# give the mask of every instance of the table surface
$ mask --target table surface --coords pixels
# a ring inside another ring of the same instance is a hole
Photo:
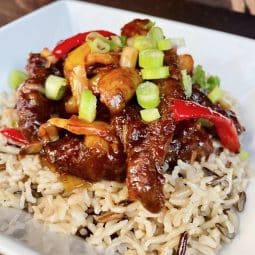
[[[255,5],[255,0],[174,0],[114,0],[87,0],[87,2],[96,3],[111,6],[128,10],[136,11],[152,15],[175,20],[206,27],[218,30],[245,36],[251,38],[255,38],[255,17],[250,14],[254,11],[251,7],[247,5],[246,8],[244,3],[253,2]],[[0,26],[9,22],[44,5],[54,1],[54,0],[4,0],[0,0]],[[233,9],[246,13],[232,12]]]

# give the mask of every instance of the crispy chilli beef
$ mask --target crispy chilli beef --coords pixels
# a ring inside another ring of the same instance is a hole
[[[97,54],[89,54],[81,70],[87,75],[85,84],[97,97],[97,118],[93,123],[87,123],[77,118],[78,113],[66,113],[65,104],[72,97],[72,93],[81,84],[72,82],[71,78],[65,76],[74,74],[69,69],[71,61],[67,66],[64,77],[63,66],[69,55],[67,55],[53,63],[50,62],[39,54],[31,54],[28,60],[27,69],[29,77],[17,91],[17,110],[19,121],[19,128],[29,142],[39,141],[42,145],[40,155],[61,172],[71,174],[91,182],[99,181],[103,179],[121,182],[126,181],[130,200],[139,200],[150,211],[154,213],[159,212],[164,206],[164,197],[163,190],[164,178],[162,170],[164,165],[168,165],[168,169],[163,168],[165,173],[170,173],[179,159],[189,162],[206,158],[213,152],[212,137],[217,138],[214,128],[205,128],[195,119],[175,122],[172,115],[172,101],[177,100],[188,100],[210,108],[232,120],[239,134],[244,131],[233,111],[223,109],[220,104],[213,104],[208,98],[206,93],[202,91],[198,85],[193,85],[191,98],[186,98],[182,85],[181,70],[186,69],[188,73],[192,75],[193,69],[193,59],[189,54],[178,55],[175,47],[164,52],[164,65],[169,66],[171,73],[168,78],[153,81],[158,86],[160,94],[160,102],[158,109],[161,117],[157,120],[148,123],[142,120],[140,114],[141,108],[136,101],[135,92],[138,85],[142,80],[139,68],[119,67],[120,51],[103,55]],[[63,99],[56,101],[47,99],[44,93],[46,79],[51,74],[67,78],[68,88]],[[121,34],[128,37],[132,37],[136,35],[146,35],[150,28],[149,20],[135,19],[121,28]]]

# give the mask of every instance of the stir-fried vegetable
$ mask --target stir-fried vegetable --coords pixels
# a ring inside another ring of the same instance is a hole
[[[98,30],[94,31],[90,31],[82,33],[80,33],[64,40],[62,41],[54,48],[52,53],[58,58],[60,58],[64,56],[71,50],[79,46],[85,42],[87,36],[92,32],[96,32],[100,34],[105,37],[107,37],[114,36],[115,34],[111,32],[103,30]]]
[[[185,93],[186,96],[189,97],[191,96],[192,92],[192,80],[190,76],[188,75],[186,70],[182,70],[181,72],[182,78],[182,82]]]
[[[242,148],[240,150],[239,156],[242,161],[244,161],[248,160],[250,156],[249,152],[248,152]]]
[[[155,44],[159,41],[163,39],[164,39],[164,37],[163,30],[159,27],[152,27],[149,32],[148,35],[154,42]]]
[[[172,43],[170,39],[162,39],[158,41],[157,42],[157,47],[158,49],[163,51],[168,50],[172,48]]]
[[[148,37],[144,36],[137,36],[134,38],[133,47],[134,47],[138,49],[138,50],[142,50],[154,48],[154,43],[152,39]]]
[[[27,74],[19,70],[12,70],[9,75],[8,79],[8,83],[9,85],[12,89],[16,89],[28,78]]]
[[[137,49],[133,47],[127,46],[128,47],[124,47],[121,54],[120,62],[120,66],[123,67],[135,68],[136,66],[138,55],[138,51]]]
[[[90,90],[85,89],[82,93],[81,96],[79,108],[79,118],[91,123],[92,122],[95,120],[96,116],[97,99]]]
[[[162,51],[155,49],[147,49],[145,50],[141,50],[139,53],[139,66],[145,68],[150,68],[159,67],[163,66],[164,54]]]
[[[211,103],[216,103],[223,98],[224,95],[222,90],[217,86],[208,94],[208,98],[213,102]]]
[[[232,120],[215,111],[211,110],[211,109],[198,104],[194,102],[181,100],[179,99],[175,99],[172,104],[172,110],[173,114],[172,114],[175,121],[179,121],[192,119],[201,118],[207,119],[213,123],[215,127],[222,144],[231,151],[237,153],[240,149],[240,143],[239,143],[237,131]]]
[[[170,73],[169,71],[169,67],[167,66],[162,66],[160,67],[156,67],[143,69],[141,70],[142,78],[145,80],[159,79],[163,79],[169,77]]]
[[[220,80],[218,76],[209,76],[207,80],[206,74],[201,65],[199,65],[195,68],[193,76],[193,83],[195,83],[199,85],[200,87],[209,92],[213,90],[215,87],[219,87],[220,83]]]
[[[150,109],[145,109],[140,111],[141,117],[143,121],[147,122],[151,122],[156,120],[160,118],[160,114],[157,108],[152,108]]]
[[[66,90],[67,82],[65,78],[59,77],[54,75],[50,75],[47,79],[45,83],[45,93],[46,97],[52,100],[58,100],[62,99],[64,95]]]
[[[92,52],[102,53],[106,53],[110,51],[111,50],[111,46],[109,41],[108,41],[103,38],[98,37],[93,40],[94,41],[89,42],[89,45]]]
[[[137,87],[136,92],[137,100],[140,106],[144,108],[154,108],[158,106],[160,102],[159,91],[159,89],[157,85],[151,82],[146,82],[142,83]]]
[[[4,128],[0,130],[0,133],[6,137],[7,138],[11,140],[16,143],[26,145],[30,143],[26,140],[26,139],[23,134],[19,129],[9,128]]]

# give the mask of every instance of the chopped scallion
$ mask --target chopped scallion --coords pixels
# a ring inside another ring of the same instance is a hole
[[[121,42],[122,46],[125,46],[127,42],[127,37],[125,36],[121,36],[119,37]]]
[[[222,90],[217,86],[208,94],[208,98],[212,101],[210,102],[214,103],[218,102],[222,97],[223,99],[224,94]]]
[[[218,76],[210,76],[207,80],[207,87],[208,91],[212,91],[215,87],[220,86],[220,80]]]
[[[169,77],[170,73],[169,71],[169,67],[167,66],[163,66],[161,67],[145,68],[141,70],[142,77],[144,80],[161,79]]]
[[[66,89],[67,83],[66,79],[58,76],[52,75],[51,75],[46,79],[45,86],[45,93],[46,97],[52,100],[58,100],[62,99],[65,93]]]
[[[138,50],[136,48],[128,46],[127,46],[123,48],[121,55],[120,62],[120,66],[123,67],[135,68],[137,63],[138,54]]]
[[[164,38],[163,30],[159,27],[152,27],[149,32],[148,35],[156,44],[159,40],[165,39]]]
[[[92,41],[89,42],[89,46],[90,46],[92,52],[102,53],[106,53],[110,51],[111,50],[111,46],[110,42],[106,39],[104,38],[98,37],[96,38]]]
[[[161,39],[163,40],[159,40],[157,43],[157,47],[158,49],[163,51],[168,50],[172,48],[172,43],[170,39]]]
[[[155,49],[148,49],[144,50],[141,50],[139,53],[139,66],[145,68],[158,67],[163,66],[164,54],[162,51]]]
[[[206,75],[206,74],[201,65],[199,65],[195,68],[193,76],[193,83],[194,83],[198,84],[201,88],[205,89],[207,88]]]
[[[182,82],[184,90],[186,96],[189,97],[192,95],[192,80],[190,76],[191,75],[188,75],[186,70],[181,70],[182,80]]]
[[[152,108],[150,109],[145,109],[140,111],[141,117],[143,121],[147,122],[151,122],[156,120],[160,118],[160,114],[157,108]]]
[[[239,158],[243,161],[244,161],[248,160],[250,156],[248,152],[242,148],[240,149]]]
[[[142,36],[136,36],[134,39],[133,45],[131,45],[139,50],[139,51],[142,50],[153,48],[154,48],[154,44],[152,39],[148,37]]]
[[[147,109],[148,108],[154,108],[158,106],[160,101],[159,93],[159,89],[157,85],[151,82],[147,82],[149,81],[142,83],[137,87],[136,92],[137,100],[140,106]]]
[[[81,93],[81,95],[79,107],[79,118],[91,123],[92,122],[95,120],[96,116],[97,99],[96,97],[90,90],[86,89]]]
[[[151,29],[155,24],[155,22],[149,21],[145,26],[144,24],[144,29]]]
[[[8,78],[8,82],[9,86],[13,89],[17,89],[19,86],[20,85],[28,78],[27,74],[19,70],[12,70],[9,75]]]

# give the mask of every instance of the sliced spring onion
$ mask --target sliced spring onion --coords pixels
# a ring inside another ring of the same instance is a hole
[[[19,86],[20,85],[28,78],[27,74],[19,70],[12,70],[9,75],[8,78],[8,82],[9,86],[13,89],[17,89]]]
[[[192,95],[192,80],[190,76],[191,75],[188,75],[186,70],[181,70],[182,79],[182,83],[184,90],[186,96],[189,97]]]
[[[157,108],[152,108],[150,109],[145,109],[140,111],[140,114],[143,121],[147,122],[151,122],[156,120],[160,118],[160,114]]]
[[[152,39],[148,37],[142,36],[137,36],[134,38],[133,47],[134,47],[138,49],[139,51],[142,50],[153,48],[154,48],[154,43]]]
[[[142,78],[145,80],[157,79],[161,79],[169,77],[170,73],[169,71],[169,67],[167,66],[161,66],[163,67],[146,68],[141,70]]]
[[[111,49],[112,50],[119,48],[123,47],[122,46],[122,44],[119,36],[111,36],[111,40],[109,41]]]
[[[97,99],[95,95],[89,90],[87,89],[85,89],[81,94],[79,109],[79,118],[91,123],[92,122],[95,120],[96,116]]]
[[[111,40],[108,42],[110,42],[111,50],[114,50],[115,49],[124,47],[127,41],[127,37],[125,36],[111,36]]]
[[[67,84],[67,80],[64,78],[57,76],[53,75],[49,75],[45,83],[45,93],[46,97],[52,100],[58,100],[62,99],[65,93]]]
[[[250,155],[247,151],[242,148],[240,149],[239,158],[243,161],[245,161],[249,159]]]
[[[99,37],[100,38],[104,38],[100,33],[96,32],[93,32],[89,33],[86,37],[86,41],[88,42],[93,41],[97,38]]]
[[[128,46],[127,46],[123,48],[121,55],[120,62],[120,66],[123,67],[135,68],[136,66],[137,61],[138,57],[138,50],[136,48]]]
[[[223,99],[224,94],[222,90],[217,86],[208,94],[208,98],[212,101],[210,102],[214,103],[218,102],[222,97]]]
[[[140,106],[146,109],[149,108],[154,108],[158,106],[160,102],[159,91],[159,89],[157,85],[151,82],[147,81],[147,82],[142,83],[137,87],[136,92],[137,100]]]
[[[170,39],[161,39],[163,40],[159,40],[157,43],[157,47],[158,49],[163,51],[168,50],[172,48],[172,43]]]
[[[210,76],[207,80],[207,87],[208,91],[212,91],[215,87],[220,86],[220,80],[218,76]]]
[[[206,119],[201,118],[197,120],[197,123],[204,127],[212,127],[213,125],[213,123]]]
[[[160,40],[164,39],[164,37],[163,30],[159,27],[152,27],[149,32],[148,35],[154,42],[158,42]]]
[[[206,74],[201,65],[199,65],[195,68],[193,76],[193,83],[195,83],[199,85],[200,87],[205,89],[207,88],[206,75]]]
[[[155,22],[153,22],[150,20],[145,26],[144,24],[144,29],[151,29],[155,24]]]
[[[179,48],[187,46],[186,45],[184,38],[171,38],[171,41],[173,45]]]
[[[141,50],[139,53],[139,66],[144,68],[159,67],[163,66],[164,54],[162,51],[155,49],[144,49],[146,50]]]
[[[119,37],[121,42],[122,46],[125,46],[127,42],[127,37],[125,36],[121,36]]]
[[[92,52],[102,53],[106,53],[110,51],[111,50],[111,46],[109,41],[107,39],[98,37],[94,39],[95,40],[89,42],[89,46],[90,46]]]

